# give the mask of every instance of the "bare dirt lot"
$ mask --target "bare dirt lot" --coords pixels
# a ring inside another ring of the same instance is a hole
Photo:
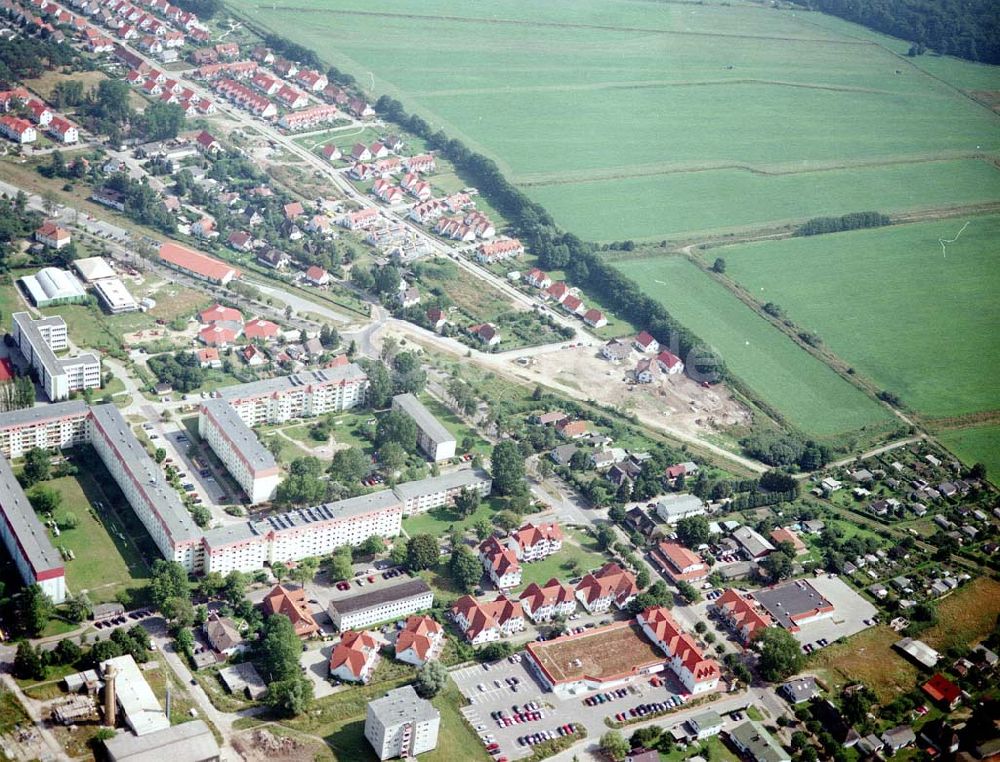
[[[324,757],[322,744],[317,740],[291,733],[283,728],[267,727],[243,732],[233,739],[233,745],[243,759],[249,762],[272,762],[276,760],[293,760],[314,759]]]
[[[596,402],[617,407],[636,414],[641,420],[649,421],[696,436],[733,427],[750,425],[750,412],[734,398],[728,389],[721,385],[705,389],[683,374],[667,377],[651,384],[632,384],[625,380],[641,356],[634,352],[628,360],[615,364],[603,359],[594,345],[562,349],[533,356],[525,369],[529,375],[587,393]]]

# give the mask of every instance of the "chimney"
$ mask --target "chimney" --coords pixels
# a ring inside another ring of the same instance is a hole
[[[113,664],[109,664],[106,668],[104,677],[105,681],[105,692],[104,696],[105,702],[104,712],[105,716],[105,723],[110,727],[116,726],[116,703],[115,682],[117,670]]]

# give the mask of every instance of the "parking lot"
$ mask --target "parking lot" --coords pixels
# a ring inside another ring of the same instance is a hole
[[[522,656],[522,661],[505,660],[484,665],[476,664],[453,671],[451,677],[470,703],[461,711],[485,745],[495,742],[499,745],[499,754],[512,760],[530,756],[531,746],[518,744],[518,738],[546,731],[558,733],[558,728],[574,723],[584,726],[590,738],[597,738],[608,730],[605,719],[644,703],[665,702],[679,693],[679,686],[670,672],[659,674],[662,686],[654,687],[646,680],[638,680],[627,687],[626,695],[599,704],[587,705],[583,695],[565,699],[543,689],[526,666]],[[533,702],[537,703],[542,716],[538,719],[512,723],[504,727],[492,716],[493,712],[503,712],[512,719],[515,705],[520,709]],[[613,693],[612,688],[600,693]]]
[[[833,605],[834,609],[832,616],[804,624],[794,636],[804,647],[808,646],[810,651],[824,647],[840,638],[847,637],[868,628],[873,617],[877,616],[878,610],[837,576],[822,575],[808,580],[811,585]],[[825,645],[818,643],[821,639],[826,641]]]

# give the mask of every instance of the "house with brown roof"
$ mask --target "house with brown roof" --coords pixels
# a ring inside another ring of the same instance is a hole
[[[307,638],[317,633],[320,629],[311,612],[303,589],[290,589],[279,584],[269,592],[263,601],[262,606],[265,616],[276,614],[283,614],[289,618],[297,635],[301,638]]]
[[[493,535],[479,546],[479,555],[481,563],[495,586],[499,589],[514,588],[520,584],[522,570],[516,553],[502,540]]]
[[[324,269],[316,265],[312,265],[305,271],[305,279],[311,284],[317,286],[322,286],[327,285],[330,281],[330,274]]]
[[[614,562],[610,562],[597,571],[584,576],[576,588],[576,597],[590,614],[603,613],[609,610],[612,604],[619,609],[623,609],[639,592],[634,575]]]
[[[221,617],[216,613],[212,613],[208,617],[203,627],[204,634],[210,645],[217,653],[231,656],[246,649],[246,643],[233,621],[226,617]]]
[[[341,640],[332,652],[329,661],[329,676],[348,682],[368,683],[379,660],[379,648],[378,643],[372,635],[367,632],[361,632],[349,630],[342,634]]]
[[[707,579],[709,572],[709,567],[697,554],[675,541],[665,541],[658,544],[651,553],[651,557],[660,569],[676,584],[680,582],[696,583]]]
[[[590,308],[584,313],[583,318],[585,323],[595,329],[599,329],[606,326],[608,322],[602,311],[595,308]]]
[[[450,615],[469,643],[476,645],[497,640],[524,630],[524,613],[521,603],[512,601],[502,594],[491,602],[481,602],[470,596],[466,595],[456,601],[450,611]]]
[[[439,657],[445,641],[443,628],[431,617],[424,615],[413,615],[408,617],[402,629],[398,633],[395,644],[395,655],[396,659],[419,667],[428,661],[435,660]]]
[[[770,532],[770,537],[773,543],[777,547],[780,543],[787,542],[793,546],[796,555],[800,555],[808,552],[808,548],[805,544],[792,529],[785,527],[781,527],[775,529]]]
[[[520,561],[527,562],[539,560],[559,551],[562,546],[563,534],[559,525],[555,522],[538,524],[528,522],[512,533],[507,540],[508,546],[513,550]]]
[[[736,633],[743,643],[749,643],[757,633],[774,624],[770,616],[760,608],[752,597],[730,587],[723,594],[711,604],[715,609]]]
[[[542,585],[533,582],[526,587],[519,597],[520,602],[527,617],[534,623],[548,622],[557,617],[567,617],[575,612],[577,605],[574,589],[554,578]]]
[[[558,435],[565,439],[576,439],[585,436],[588,430],[588,425],[586,421],[580,420],[569,420],[565,419],[556,424],[555,428]]]
[[[41,226],[35,230],[34,234],[35,240],[49,248],[60,249],[70,244],[72,239],[70,231],[61,227],[53,221],[47,221]]]

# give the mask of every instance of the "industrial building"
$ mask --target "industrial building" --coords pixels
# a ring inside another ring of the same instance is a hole
[[[166,760],[173,762],[217,762],[220,758],[220,749],[209,727],[201,720],[194,720],[150,733],[141,737],[123,734],[119,734],[103,742],[110,762],[162,762]]]
[[[12,336],[21,353],[36,371],[41,385],[51,401],[55,402],[67,399],[71,392],[101,387],[101,368],[100,359],[92,353],[83,353],[74,357],[60,358],[55,353],[69,348],[66,324],[62,317],[55,316],[34,320],[28,312],[17,312],[12,315]]]
[[[388,692],[384,697],[368,703],[364,732],[365,737],[371,744],[380,760],[413,757],[436,748],[441,716],[429,701],[419,698],[412,686],[407,685]]]
[[[454,457],[456,452],[456,439],[430,412],[413,394],[406,393],[394,396],[392,402],[392,410],[403,412],[415,422],[417,430],[417,444],[430,460],[436,462]]]
[[[259,440],[255,434],[243,421],[229,403],[221,399],[209,399],[201,405],[199,417],[199,434],[219,457],[229,472],[254,504],[271,499],[278,485],[280,478],[279,467],[273,455]]]
[[[379,587],[370,591],[343,598],[331,600],[327,612],[337,630],[357,629],[381,622],[398,619],[431,608],[433,601],[433,593],[429,586],[420,578],[407,580],[399,584],[385,587]]]
[[[111,658],[101,662],[100,667],[104,683],[105,724],[115,727],[119,711],[122,719],[135,736],[140,737],[170,728],[170,722],[165,711],[161,706],[134,659],[130,654]]]
[[[94,291],[110,314],[120,314],[137,311],[140,307],[119,278],[105,278],[93,283]]]
[[[117,277],[114,269],[110,266],[105,258],[100,256],[93,256],[74,260],[73,267],[79,274],[85,283],[93,283],[99,280],[113,278]]]
[[[237,269],[222,261],[172,242],[166,242],[161,244],[159,251],[160,262],[165,265],[195,278],[220,285],[227,285],[232,279],[240,277],[241,272]]]
[[[34,304],[40,308],[61,304],[74,303],[81,303],[86,300],[86,294],[81,283],[72,273],[52,267],[46,267],[31,275],[25,276],[19,279],[22,285]]]

